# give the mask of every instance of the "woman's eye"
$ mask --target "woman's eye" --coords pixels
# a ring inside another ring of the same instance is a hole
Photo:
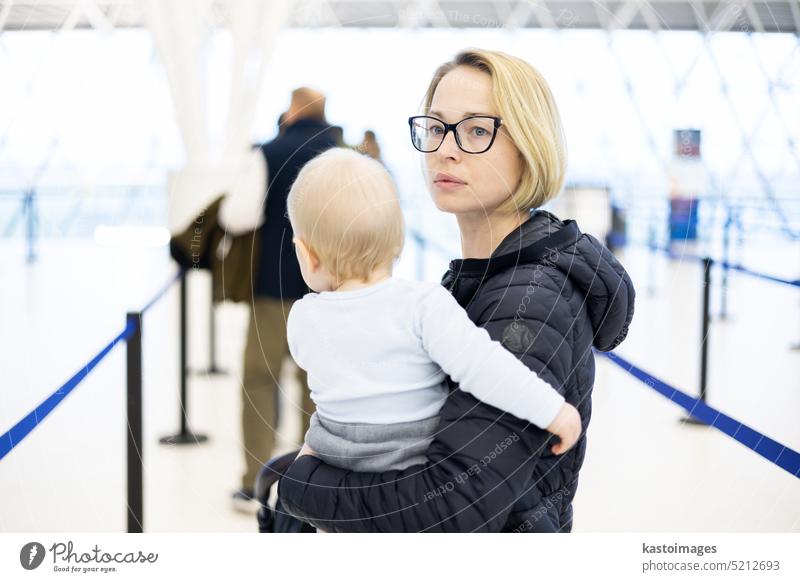
[[[440,135],[443,130],[443,128],[439,127],[433,127],[430,131],[435,135]]]
[[[485,129],[480,127],[476,127],[474,130],[474,134],[478,137],[482,137],[486,135],[488,133]]]

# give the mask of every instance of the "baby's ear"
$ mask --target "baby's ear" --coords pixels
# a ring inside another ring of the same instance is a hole
[[[317,256],[311,248],[306,243],[301,237],[294,236],[293,241],[297,249],[312,272],[316,271],[319,265],[319,260]]]
[[[310,264],[313,272],[317,271],[320,267],[321,263],[317,255],[313,249],[307,246],[305,246]]]

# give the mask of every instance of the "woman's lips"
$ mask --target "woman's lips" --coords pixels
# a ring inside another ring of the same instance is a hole
[[[457,178],[443,173],[437,173],[434,178],[433,185],[439,189],[448,191],[457,189],[466,185],[464,182]]]
[[[455,190],[464,186],[465,184],[459,182],[447,181],[434,181],[434,186],[438,189],[445,191],[450,191]]]

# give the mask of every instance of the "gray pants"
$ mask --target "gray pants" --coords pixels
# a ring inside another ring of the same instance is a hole
[[[246,469],[242,477],[241,488],[252,489],[262,465],[274,455],[275,433],[278,421],[279,391],[278,381],[285,356],[289,353],[286,334],[286,319],[294,300],[282,300],[256,296],[248,329],[244,358],[244,371],[242,389],[242,431]],[[301,415],[302,434],[307,430],[309,417],[314,409],[307,383],[307,374],[300,368],[298,379],[302,387],[302,409],[296,412]]]
[[[439,415],[415,422],[384,424],[362,424],[342,423],[323,418],[314,413],[310,419],[309,429],[306,435],[306,442],[315,452],[315,456],[332,465],[354,471],[369,472],[389,470],[399,470],[425,462],[427,450],[439,425]]]

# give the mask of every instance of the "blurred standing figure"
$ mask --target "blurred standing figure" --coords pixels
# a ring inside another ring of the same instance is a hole
[[[355,148],[360,152],[382,163],[380,147],[377,141],[375,133],[371,130],[364,131],[364,136],[361,143]]]
[[[277,122],[278,128],[278,136],[282,136],[284,133],[286,118],[286,112],[282,113],[281,113],[279,117]]]
[[[284,359],[289,354],[286,335],[286,320],[292,303],[310,291],[303,280],[292,241],[293,233],[287,215],[286,200],[291,186],[301,168],[319,153],[337,145],[335,133],[325,119],[325,95],[303,86],[292,93],[290,107],[282,116],[280,133],[274,140],[260,146],[268,169],[264,224],[262,228],[260,268],[254,277],[254,296],[245,349],[242,400],[242,424],[246,470],[242,477],[240,488],[233,496],[235,508],[248,511],[258,508],[253,496],[254,483],[262,464],[273,455],[279,396],[278,381]],[[305,371],[299,372],[303,400],[302,435],[307,431],[310,414],[315,410],[310,398]]]
[[[342,147],[346,146],[344,139],[343,128],[340,126],[332,126],[331,130],[335,137],[337,147]]]

